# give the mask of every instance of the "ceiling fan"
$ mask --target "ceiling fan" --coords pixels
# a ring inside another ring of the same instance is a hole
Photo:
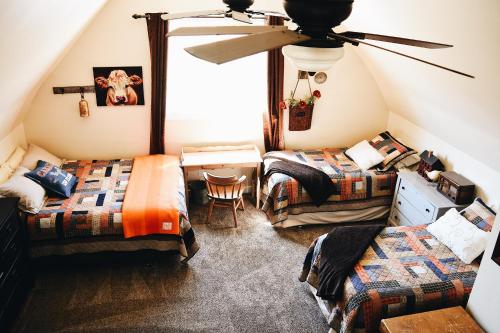
[[[235,20],[250,24],[252,24],[251,18],[255,15],[262,15],[270,14],[278,16],[284,16],[283,14],[276,12],[271,11],[251,10],[249,8],[254,2],[254,0],[222,0],[227,5],[228,9],[212,10],[205,10],[189,12],[175,13],[168,13],[162,15],[162,19],[167,20],[208,16],[213,16],[222,15],[226,17],[230,17]]]
[[[246,35],[240,37],[187,48],[185,50],[194,56],[213,63],[220,64],[247,56],[281,47],[284,55],[295,64],[298,69],[312,73],[326,70],[344,55],[343,47],[346,42],[354,46],[365,45],[396,54],[464,76],[474,78],[474,76],[374,44],[369,43],[363,40],[372,40],[432,49],[448,48],[453,45],[375,34],[351,31],[336,33],[333,29],[350,16],[352,9],[353,0],[283,0],[284,9],[292,21],[299,27],[293,31],[284,26],[226,26],[204,27],[189,27],[179,28],[170,32],[166,36],[223,35]],[[222,0],[232,9],[247,10],[242,8],[243,4],[250,6],[254,0]]]

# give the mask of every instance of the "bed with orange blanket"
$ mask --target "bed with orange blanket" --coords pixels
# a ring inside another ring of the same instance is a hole
[[[64,170],[77,176],[78,182],[73,194],[67,199],[49,197],[39,214],[27,216],[27,227],[31,243],[31,256],[35,257],[84,253],[149,250],[168,251],[176,251],[187,260],[197,252],[199,247],[189,221],[185,201],[185,193],[183,176],[177,157],[162,155],[153,155],[134,159],[69,161],[62,166]]]

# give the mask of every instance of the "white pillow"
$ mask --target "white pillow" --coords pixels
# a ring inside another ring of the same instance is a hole
[[[361,169],[366,170],[384,161],[384,156],[378,152],[375,148],[370,145],[367,140],[364,140],[350,148],[345,152]]]
[[[446,246],[465,263],[469,264],[485,250],[487,244],[489,233],[478,228],[464,217],[454,208],[449,210],[435,222],[427,226],[427,230],[435,237]]]
[[[61,159],[40,147],[33,144],[29,144],[28,150],[20,166],[31,170],[35,169],[38,161],[40,160],[48,162],[59,167],[61,166],[63,162]]]
[[[26,152],[23,148],[19,147],[17,147],[14,151],[10,156],[5,163],[12,170],[16,170],[20,165]]]
[[[45,203],[46,195],[45,189],[38,184],[24,176],[25,173],[29,172],[28,168],[18,167],[13,176],[6,182],[0,185],[0,196],[11,197],[20,197],[19,208],[24,211],[30,213],[38,213]]]
[[[12,169],[6,164],[2,164],[0,167],[0,184],[4,183],[5,182],[9,179],[12,174]]]

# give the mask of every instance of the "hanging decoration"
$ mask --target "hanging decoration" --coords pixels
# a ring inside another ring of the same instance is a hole
[[[291,93],[290,97],[285,100],[287,101],[281,101],[279,105],[280,109],[286,109],[288,103],[289,111],[289,131],[304,131],[310,129],[311,127],[313,111],[316,100],[320,98],[321,94],[319,90],[312,91],[308,73],[304,71],[299,71],[297,82],[294,89]],[[296,91],[301,80],[307,80],[309,91],[310,94],[301,99],[295,98]]]
[[[84,88],[82,87],[80,87],[80,92],[81,100],[79,101],[79,105],[80,117],[89,117],[90,113],[88,103],[84,98]]]

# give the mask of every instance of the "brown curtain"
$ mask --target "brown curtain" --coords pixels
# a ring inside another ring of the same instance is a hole
[[[151,70],[152,83],[151,86],[151,120],[150,143],[150,154],[165,154],[165,145],[164,141],[165,129],[166,90],[167,60],[168,40],[166,36],[168,32],[168,21],[161,19],[161,13],[147,13],[147,25],[150,48]]]
[[[279,104],[283,99],[284,58],[281,51],[281,47],[270,51],[268,51],[268,110],[266,114],[264,114],[264,140],[266,152],[274,150],[284,150],[283,127],[283,110],[279,109]],[[267,25],[284,25],[284,21],[283,17],[267,16]]]

